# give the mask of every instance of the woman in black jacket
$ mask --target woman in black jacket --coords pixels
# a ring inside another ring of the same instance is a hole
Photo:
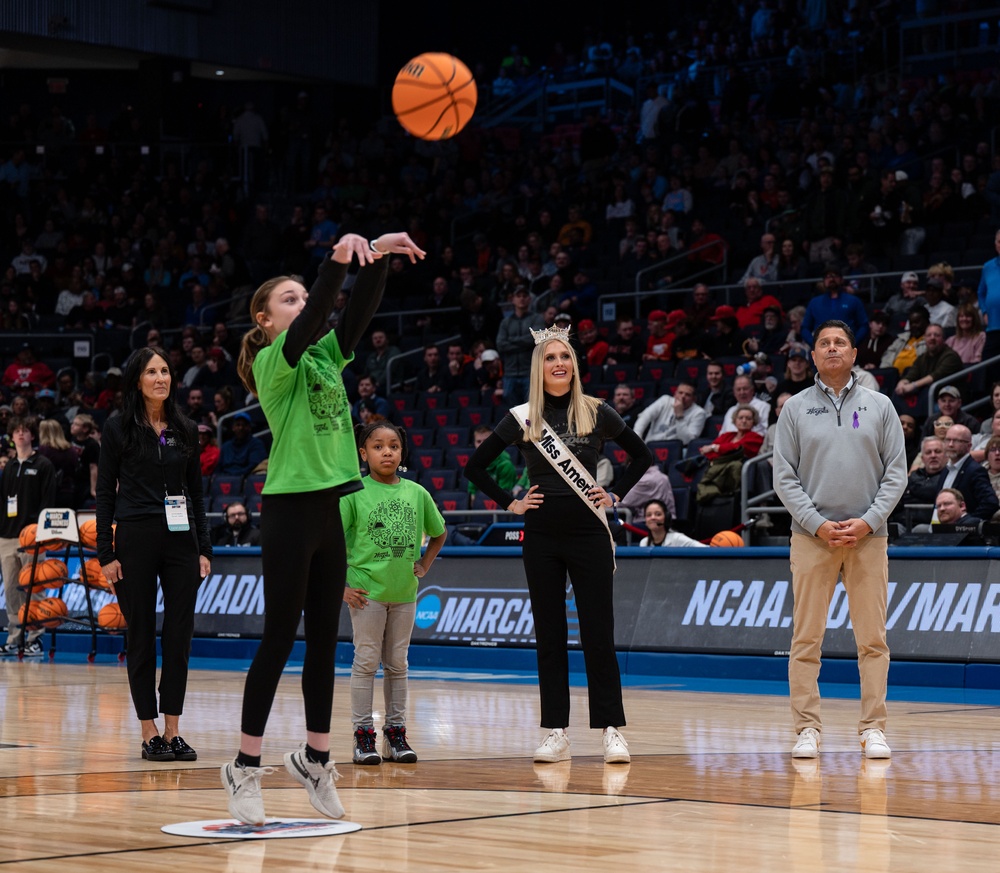
[[[173,391],[174,377],[164,351],[148,346],[134,352],[124,367],[122,414],[108,419],[103,433],[96,496],[98,558],[104,575],[114,589],[128,626],[128,676],[133,702],[142,730],[142,758],[155,761],[196,761],[197,753],[179,735],[178,724],[184,702],[197,591],[202,579],[209,574],[212,551],[203,500],[197,427],[176,408]],[[162,663],[157,707],[156,670],[156,610],[158,577],[163,590]],[[159,712],[164,713],[165,727],[162,736],[155,722]]]

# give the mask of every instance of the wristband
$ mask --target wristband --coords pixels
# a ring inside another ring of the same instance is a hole
[[[383,252],[379,250],[374,246],[374,241],[369,240],[369,247],[371,251],[381,256],[383,256],[389,252]]]

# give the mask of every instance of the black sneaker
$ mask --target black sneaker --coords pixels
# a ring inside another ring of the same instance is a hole
[[[382,754],[383,760],[391,760],[401,763],[412,763],[417,761],[417,756],[406,740],[406,731],[404,726],[385,726],[383,733],[383,741]]]
[[[151,740],[142,742],[142,758],[145,760],[161,762],[175,761],[175,755],[173,750],[169,744],[160,736],[154,736]]]
[[[24,650],[24,657],[42,657],[45,653],[44,648],[39,640],[35,640],[26,644]],[[17,654],[16,647],[13,654]]]
[[[378,752],[376,733],[372,727],[359,727],[354,734],[354,742],[353,763],[361,765],[379,765],[382,759]]]
[[[183,738],[176,734],[169,743],[169,748],[174,752],[174,760],[181,761],[193,761],[197,760],[197,752],[185,742]]]

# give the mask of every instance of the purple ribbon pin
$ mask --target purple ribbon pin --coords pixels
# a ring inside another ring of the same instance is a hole
[[[859,428],[859,417],[856,411],[853,414],[853,426],[854,430]]]

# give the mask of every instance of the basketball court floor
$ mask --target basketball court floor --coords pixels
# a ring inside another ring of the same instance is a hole
[[[179,837],[160,832],[164,824],[228,817],[218,767],[235,753],[245,662],[195,660],[181,732],[200,754],[197,763],[144,763],[123,665],[101,654],[95,663],[61,651],[54,661],[0,661],[0,871],[240,871],[608,871],[805,871],[907,871],[996,871],[1000,862],[1000,693],[892,687],[889,706],[892,761],[864,760],[856,738],[857,702],[849,686],[825,686],[823,755],[817,761],[793,761],[786,690],[782,684],[640,677],[625,687],[631,765],[604,765],[599,731],[587,730],[585,691],[573,689],[572,762],[535,766],[530,755],[540,739],[534,678],[529,673],[413,670],[408,735],[421,760],[413,765],[353,766],[346,671],[337,672],[332,751],[343,779],[337,785],[349,819],[364,828],[348,835],[260,840]],[[296,747],[304,735],[296,666],[290,664],[269,722],[263,763],[280,767],[282,753]],[[263,780],[268,817],[316,818],[305,792],[281,768]]]

